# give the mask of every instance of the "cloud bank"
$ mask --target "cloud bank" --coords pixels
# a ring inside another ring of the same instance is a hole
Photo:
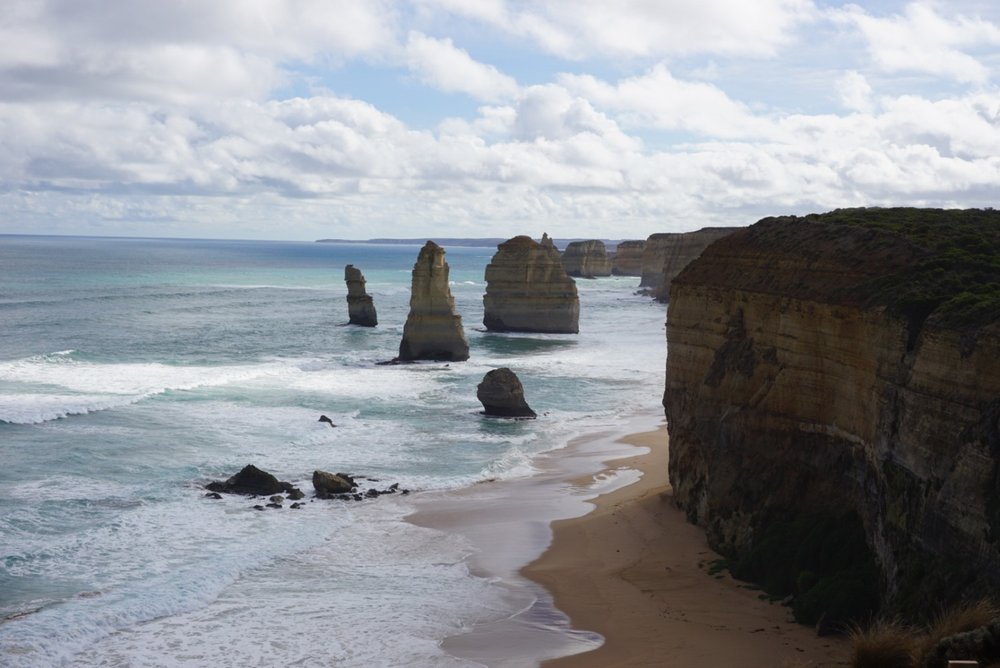
[[[628,3],[431,0],[410,3],[249,0],[195,3],[47,1],[16,2],[0,24],[0,232],[277,238],[404,236],[499,236],[526,232],[628,238],[711,225],[743,225],[767,215],[862,205],[994,206],[1000,194],[1000,95],[996,83],[1000,19],[983,4],[904,2],[878,13],[853,5],[829,7],[796,0],[743,3]]]

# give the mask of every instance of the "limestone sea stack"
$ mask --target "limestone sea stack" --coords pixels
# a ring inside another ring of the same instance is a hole
[[[693,232],[681,233],[659,233],[651,235],[646,241],[643,252],[640,288],[646,288],[648,293],[662,301],[667,301],[671,281],[684,267],[699,256],[703,250],[716,240],[732,233],[736,228],[705,228]]]
[[[455,311],[455,303],[448,284],[449,267],[445,259],[445,251],[432,241],[428,241],[421,250],[412,272],[410,311],[405,324],[397,361],[429,360],[446,361],[466,361],[469,357],[469,346],[464,334],[461,318]]]
[[[960,601],[1000,596],[1000,262],[1000,210],[843,209],[826,214],[765,219],[714,243],[672,281],[667,327],[668,349],[664,403],[670,431],[670,478],[676,504],[706,530],[710,544],[728,558],[735,576],[763,583],[773,596],[793,596],[792,610],[803,623],[865,620],[881,605],[881,616],[909,620]]]
[[[483,405],[485,415],[495,417],[524,418],[533,418],[537,415],[526,403],[523,386],[516,374],[508,368],[498,368],[488,372],[477,388],[477,397]]]
[[[488,330],[506,332],[577,333],[579,328],[579,301],[576,284],[563,268],[558,251],[549,237],[543,234],[542,243],[536,242],[528,236],[516,236],[497,246],[498,250],[485,270],[486,290],[484,297],[484,325]]]
[[[608,256],[603,240],[588,240],[586,241],[575,241],[568,244],[561,258],[563,266],[569,276],[588,278],[611,275],[611,261]]]
[[[642,262],[643,252],[646,242],[645,240],[627,240],[619,243],[616,248],[612,262],[612,274],[623,276],[642,276]]]
[[[350,324],[371,327],[377,326],[377,316],[372,297],[365,291],[365,280],[361,271],[352,265],[346,265],[345,270],[345,280],[347,284],[348,292],[347,299]]]

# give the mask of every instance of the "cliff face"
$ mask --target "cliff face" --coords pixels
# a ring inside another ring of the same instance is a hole
[[[588,278],[611,275],[611,261],[608,257],[604,243],[599,240],[569,242],[561,258],[564,269],[569,276]]]
[[[804,621],[866,613],[877,601],[839,607],[829,596],[869,577],[885,607],[908,618],[969,594],[1000,593],[1000,307],[1000,213],[856,210],[803,218],[766,219],[715,243],[673,280],[667,326],[668,356],[664,403],[670,431],[670,477],[677,504],[706,529],[711,543],[734,561],[737,570],[796,597],[796,614]],[[829,563],[838,546],[815,546],[817,565],[781,553],[806,552],[821,525],[846,537],[857,528],[858,543],[839,565]],[[959,224],[968,224],[951,249],[934,248],[934,240]],[[911,219],[921,220],[922,232],[906,227]]]
[[[646,243],[645,240],[630,240],[619,243],[614,254],[612,261],[612,274],[616,275],[631,276],[642,276],[642,262],[643,252]]]
[[[737,228],[705,228],[693,232],[681,233],[661,233],[650,235],[643,248],[640,288],[649,288],[650,293],[665,302],[669,292],[669,286],[674,277],[692,261],[698,257],[706,247],[718,239],[732,233]]]
[[[347,300],[349,315],[349,323],[362,326],[377,327],[377,316],[372,297],[365,291],[365,280],[361,271],[352,265],[346,265],[345,270],[345,279],[348,290]]]
[[[499,245],[497,252],[485,269],[486,291],[484,298],[484,325],[489,331],[545,332],[550,333],[578,333],[579,301],[575,282],[566,273],[560,260],[559,253],[546,234],[540,244],[527,236],[515,237]]]
[[[410,311],[405,324],[398,360],[409,361],[419,359],[461,361],[469,359],[469,346],[463,331],[461,317],[455,313],[455,304],[448,285],[449,268],[444,258],[446,252],[432,241],[428,241],[420,252],[412,273]]]

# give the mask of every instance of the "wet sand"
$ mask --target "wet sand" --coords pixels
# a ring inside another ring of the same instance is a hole
[[[646,415],[619,427],[636,433],[622,439],[623,431],[589,435],[537,459],[538,474],[524,479],[482,484],[462,491],[422,495],[409,522],[463,535],[475,552],[467,559],[470,571],[499,583],[515,615],[477,624],[441,643],[450,654],[496,668],[526,668],[541,664],[557,667],[618,666],[718,666],[754,668],[846,666],[847,645],[841,639],[817,637],[811,629],[793,623],[789,609],[761,599],[759,592],[725,575],[708,573],[718,556],[709,549],[703,532],[672,506],[667,480],[667,436],[659,415]]]
[[[597,631],[606,641],[596,650],[547,662],[545,666],[583,668],[593,666],[727,666],[750,668],[846,666],[849,647],[842,639],[817,637],[812,629],[793,623],[789,609],[763,599],[757,590],[731,578],[727,572],[712,575],[708,572],[718,556],[709,548],[703,531],[687,522],[683,513],[673,506],[667,479],[667,434],[665,428],[628,437],[626,442],[649,448],[649,454],[614,462],[617,467],[626,466],[642,472],[640,481],[598,497],[593,511],[584,516],[554,522],[552,546],[539,558],[521,571],[551,592],[557,607],[568,614],[575,628]]]

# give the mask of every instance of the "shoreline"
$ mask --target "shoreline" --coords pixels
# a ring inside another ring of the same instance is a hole
[[[563,447],[537,456],[535,475],[424,496],[406,522],[464,536],[474,551],[467,560],[470,572],[502,587],[512,612],[508,617],[471,623],[462,632],[444,639],[440,646],[455,657],[498,668],[552,667],[585,668],[592,666],[737,665],[743,668],[794,668],[846,666],[849,648],[843,639],[816,636],[813,629],[794,623],[789,609],[763,599],[759,590],[733,579],[726,571],[712,575],[710,568],[719,556],[709,548],[703,529],[688,523],[683,513],[672,505],[667,481],[667,432],[659,413],[633,416],[611,431],[581,435]]]
[[[726,570],[712,575],[710,568],[721,557],[709,547],[703,529],[687,522],[684,513],[674,506],[667,477],[668,439],[665,424],[656,430],[628,435],[624,442],[646,448],[649,452],[614,462],[615,467],[629,467],[641,472],[638,482],[597,496],[587,515],[554,521],[552,545],[536,560],[522,568],[520,573],[547,588],[558,608],[568,614],[573,628],[592,630],[604,636],[604,644],[590,651],[545,661],[543,665],[550,668],[570,667],[728,665],[749,668],[848,666],[849,644],[842,638],[818,637],[813,629],[794,623],[790,609],[764,599],[756,588],[733,579]]]

